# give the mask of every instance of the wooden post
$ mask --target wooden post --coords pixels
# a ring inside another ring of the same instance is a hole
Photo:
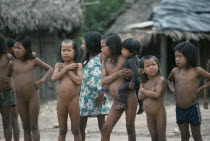
[[[160,62],[163,75],[166,80],[167,78],[167,37],[166,36],[162,34],[160,38],[161,38],[160,45]]]
[[[201,62],[200,53],[200,47],[199,42],[198,40],[197,47],[197,65],[200,66],[201,66]]]

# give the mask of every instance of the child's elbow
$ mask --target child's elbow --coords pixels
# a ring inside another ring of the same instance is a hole
[[[54,77],[52,77],[51,80],[52,82],[56,82],[58,80]]]
[[[82,84],[82,80],[81,79],[76,82],[77,85],[81,85]]]

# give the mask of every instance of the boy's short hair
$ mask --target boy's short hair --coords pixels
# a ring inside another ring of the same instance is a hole
[[[135,39],[131,38],[127,38],[129,39],[124,40],[122,44],[122,48],[124,48],[128,50],[128,51],[134,55],[138,55],[140,50],[140,42]]]
[[[197,57],[196,48],[193,44],[188,41],[185,41],[180,43],[175,46],[174,51],[177,51],[182,53],[185,57],[187,61],[187,67],[197,67],[197,63],[196,61]]]

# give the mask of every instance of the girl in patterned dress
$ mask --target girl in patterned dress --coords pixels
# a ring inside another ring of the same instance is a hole
[[[101,64],[102,60],[101,51],[101,36],[99,32],[88,32],[83,36],[81,49],[82,47],[84,54],[83,62],[82,60],[83,66],[83,78],[80,93],[80,118],[81,116],[80,125],[80,131],[82,136],[82,140],[85,140],[85,131],[87,123],[88,117],[97,117],[98,121],[98,124],[100,132],[102,132],[102,128],[105,122],[105,115],[107,115],[109,111],[109,105],[108,100],[105,94],[104,95],[105,91],[106,90],[102,89],[101,80],[101,76],[102,68]]]

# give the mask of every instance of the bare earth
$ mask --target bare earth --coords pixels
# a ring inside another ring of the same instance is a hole
[[[56,141],[57,139],[59,129],[57,128],[58,126],[56,110],[56,101],[51,101],[41,105],[39,120],[40,131],[41,137],[41,141]],[[167,140],[170,141],[179,141],[180,139],[180,135],[178,127],[176,123],[175,110],[175,106],[174,102],[170,97],[169,99],[171,100],[166,100],[167,124]],[[144,112],[142,115],[137,115],[136,118],[136,128],[137,140],[146,141],[150,141],[151,139],[147,127],[146,120],[146,116]],[[127,141],[127,135],[125,125],[125,115],[123,115],[114,128],[111,135],[111,141]],[[201,130],[203,138],[204,141],[209,141],[210,139],[210,110],[205,110],[202,105],[202,100],[200,100],[200,106],[202,117],[202,123]],[[89,118],[87,127],[86,132],[87,132],[86,137],[86,141],[100,141],[100,133],[98,129],[97,123],[97,119],[95,118]],[[3,134],[3,129],[1,115],[0,117],[0,140],[4,141]],[[73,141],[73,138],[72,134],[69,129],[69,131],[67,135],[67,141]],[[19,122],[21,129],[20,141],[23,141],[23,132],[21,122],[19,118]],[[191,135],[190,141],[194,141],[193,140]],[[68,124],[70,130],[70,121]]]

